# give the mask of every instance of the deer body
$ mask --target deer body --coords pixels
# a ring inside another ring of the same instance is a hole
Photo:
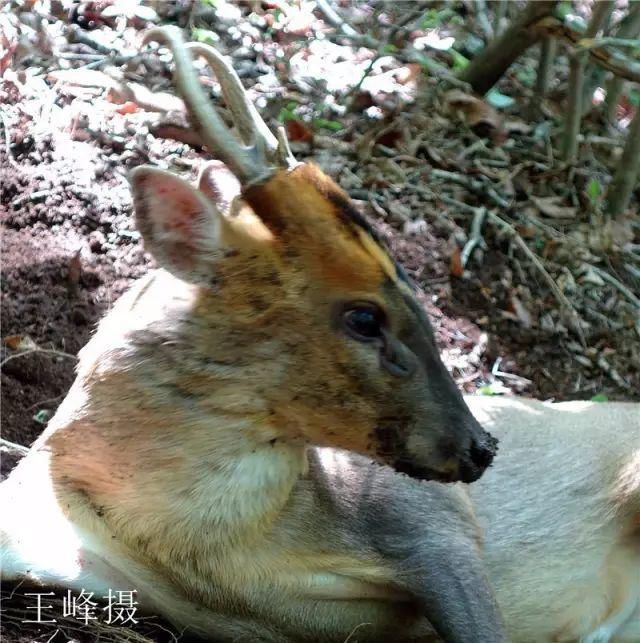
[[[577,641],[592,643],[604,641],[640,642],[640,404],[573,402],[550,404],[521,399],[465,398],[476,417],[500,439],[501,449],[496,464],[470,491],[484,535],[484,556],[510,636],[515,641]]]

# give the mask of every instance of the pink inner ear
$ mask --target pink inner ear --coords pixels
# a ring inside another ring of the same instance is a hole
[[[226,215],[229,214],[230,206],[235,197],[239,195],[241,191],[240,183],[222,161],[211,161],[204,166],[201,171],[198,182],[198,188],[203,193],[211,200],[219,211]]]
[[[146,182],[147,199],[151,209],[151,217],[163,231],[179,237],[183,243],[189,243],[192,239],[193,235],[198,233],[197,227],[202,225],[203,219],[206,215],[206,203],[191,186],[181,180],[173,180],[167,177],[149,177]]]

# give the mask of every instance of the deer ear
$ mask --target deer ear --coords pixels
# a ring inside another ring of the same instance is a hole
[[[231,206],[234,200],[241,195],[241,186],[238,180],[222,161],[212,160],[203,165],[198,180],[198,189],[210,199],[217,207],[220,212],[227,215],[231,212]]]
[[[145,247],[161,266],[176,276],[190,282],[210,285],[215,282],[215,263],[227,254],[222,239],[226,237],[225,232],[226,222],[213,203],[185,181],[168,172],[148,166],[141,166],[133,170],[130,174],[137,226],[145,243]]]

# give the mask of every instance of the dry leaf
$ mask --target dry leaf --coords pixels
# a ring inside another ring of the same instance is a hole
[[[23,335],[12,335],[4,338],[3,342],[5,346],[15,351],[21,351],[32,350],[37,349],[37,345],[29,336]]]
[[[310,128],[306,124],[299,120],[292,119],[286,121],[286,129],[288,138],[290,141],[311,142],[313,139],[313,134]]]
[[[466,93],[461,90],[450,90],[445,96],[445,100],[448,111],[461,115],[463,120],[479,136],[502,140],[506,137],[503,119],[496,109],[483,100],[471,94]]]
[[[464,268],[462,264],[460,248],[456,246],[453,250],[450,256],[450,274],[456,277],[461,278],[464,272]]]
[[[123,115],[137,112],[140,109],[137,103],[133,101],[129,101],[117,106],[114,110],[115,112]]]
[[[562,198],[557,196],[547,197],[540,197],[530,196],[531,200],[537,207],[541,213],[551,218],[562,219],[572,219],[576,217],[576,209],[573,207],[563,206],[559,204],[562,200]]]
[[[77,251],[74,255],[69,261],[68,266],[68,273],[67,277],[70,285],[75,286],[79,283],[82,268],[81,261],[80,251]]]
[[[511,293],[511,304],[513,311],[523,327],[527,328],[531,328],[532,324],[532,317],[530,313],[515,293]]]

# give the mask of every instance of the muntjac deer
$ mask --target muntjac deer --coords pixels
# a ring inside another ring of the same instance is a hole
[[[640,641],[640,410],[638,405],[573,403],[551,405],[508,398],[465,398],[475,415],[503,441],[496,463],[470,489],[477,516],[465,487],[421,481],[404,476],[464,478],[473,456],[458,432],[449,457],[433,447],[432,430],[448,441],[457,424],[474,430],[454,393],[433,393],[443,370],[429,370],[416,347],[431,333],[400,273],[334,185],[308,165],[272,176],[263,170],[247,179],[244,167],[258,152],[228,155],[209,133],[207,139],[244,183],[243,198],[233,200],[212,165],[203,172],[197,192],[171,175],[144,168],[133,175],[138,223],[148,247],[167,270],[145,279],[118,303],[81,355],[78,380],[46,432],[0,490],[3,522],[4,574],[105,593],[109,587],[138,589],[141,605],[217,640],[324,641],[426,641],[429,620],[443,640],[491,643],[507,641],[488,581],[483,556],[512,640],[521,643]],[[179,84],[200,129],[213,121],[199,95],[183,46],[172,32],[154,32],[151,37],[168,41],[176,58]],[[252,108],[245,105],[238,128],[246,139],[262,132],[258,149],[277,149]],[[233,75],[212,49],[190,46],[208,59],[222,80]],[[225,88],[229,105],[241,94],[236,80]],[[372,314],[353,313],[343,300],[355,302]],[[396,371],[391,364],[412,358],[414,366]],[[401,324],[398,299],[412,313]],[[358,453],[370,455],[394,468],[378,466]],[[411,414],[413,396],[428,398]],[[212,201],[229,214],[215,214]],[[324,309],[333,321],[318,321]],[[336,313],[331,302],[342,293]]]
[[[0,489],[4,578],[20,577],[105,594],[108,589],[137,589],[141,605],[216,641],[356,641],[425,640],[434,630],[448,642],[505,641],[501,621],[483,566],[472,511],[463,489],[413,480],[476,481],[492,461],[496,443],[474,419],[439,358],[430,326],[409,282],[342,191],[315,166],[295,163],[283,133],[276,140],[247,99],[235,71],[212,47],[184,44],[177,29],[152,30],[147,38],[166,43],[174,54],[177,82],[196,130],[237,179],[240,196],[233,198],[230,176],[213,164],[203,170],[197,189],[170,173],[149,167],[136,168],[131,177],[137,224],[148,250],[162,267],[137,284],[115,306],[81,354],[76,382],[42,436]],[[216,72],[242,142],[235,140],[203,94],[189,54],[201,55]]]

